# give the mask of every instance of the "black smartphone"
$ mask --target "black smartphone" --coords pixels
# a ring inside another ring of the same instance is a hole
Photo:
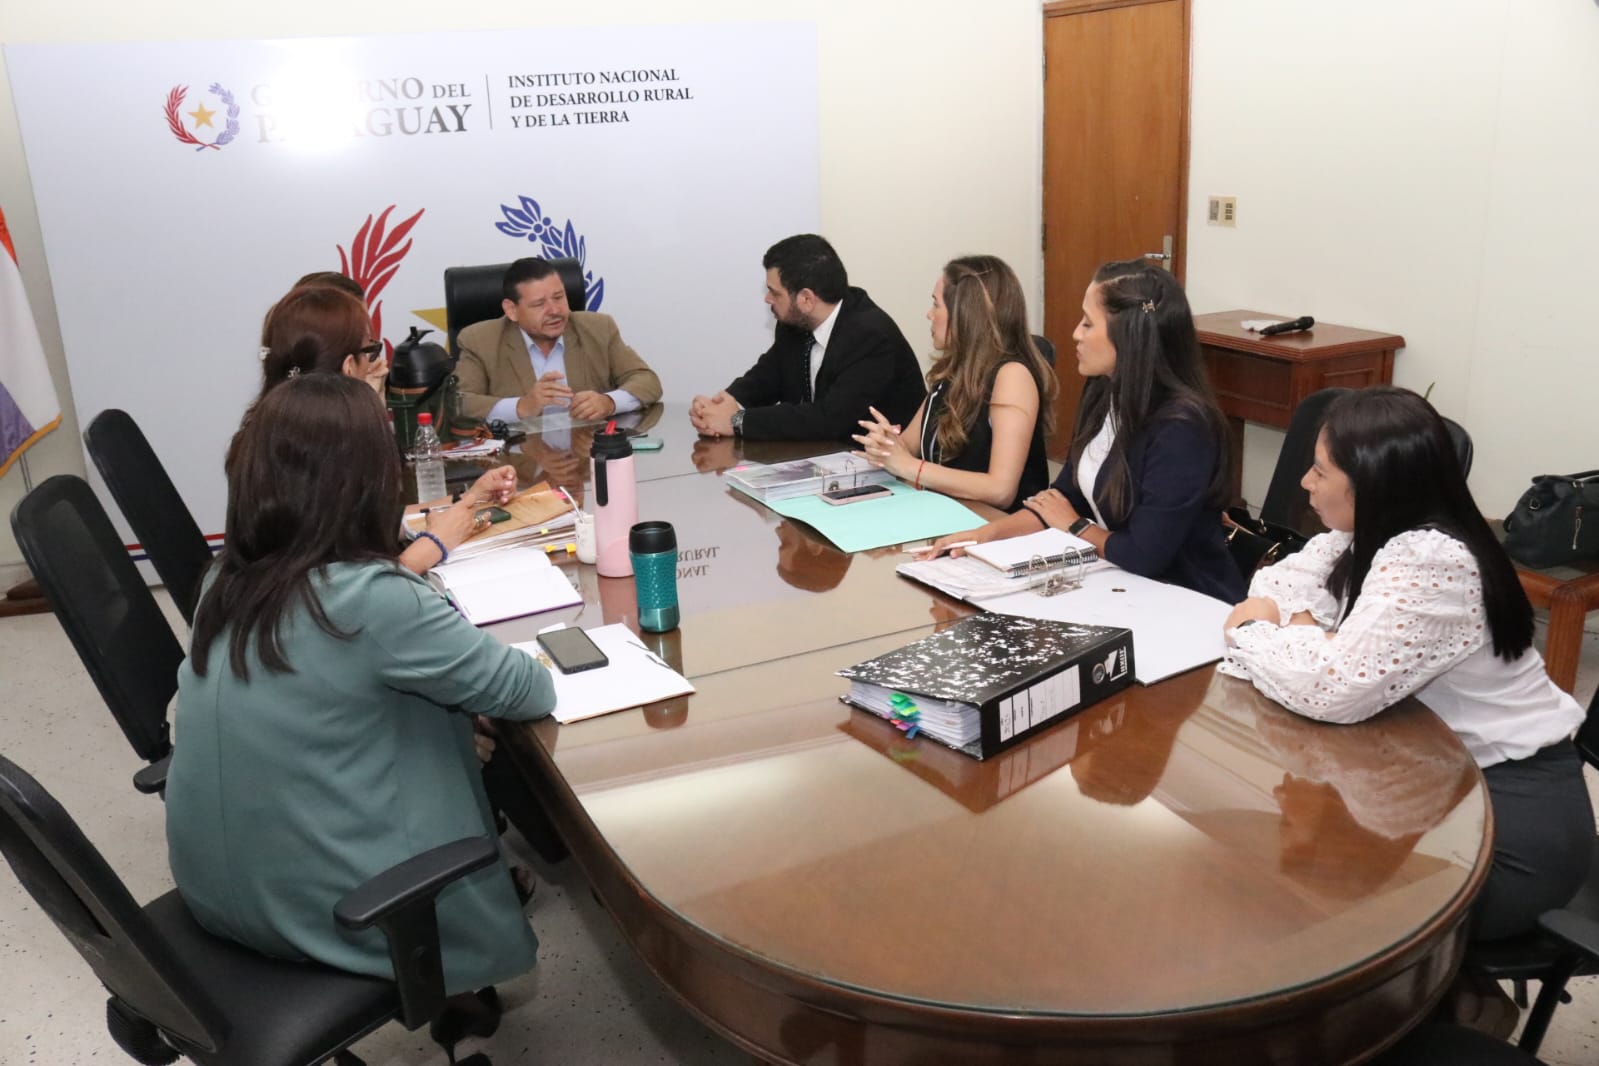
[[[536,635],[536,640],[563,673],[569,674],[602,667],[608,665],[608,658],[594,643],[584,630],[572,626]]]
[[[824,502],[835,505],[841,505],[890,496],[892,492],[887,486],[880,484],[868,485],[825,491],[819,494]]]

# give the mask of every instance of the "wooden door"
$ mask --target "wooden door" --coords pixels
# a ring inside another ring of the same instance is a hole
[[[1058,0],[1045,6],[1044,205],[1045,335],[1057,345],[1060,388],[1049,452],[1057,460],[1066,454],[1082,388],[1070,337],[1081,317],[1082,296],[1098,264],[1163,251],[1163,239],[1171,238],[1174,258],[1167,263],[1182,279],[1188,145],[1189,0]]]

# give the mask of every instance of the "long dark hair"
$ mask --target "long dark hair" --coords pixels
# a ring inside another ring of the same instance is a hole
[[[1115,369],[1109,376],[1092,378],[1085,384],[1067,463],[1075,470],[1088,443],[1096,436],[1108,412],[1114,412],[1117,433],[1104,465],[1104,499],[1099,501],[1107,520],[1115,525],[1125,520],[1135,502],[1127,450],[1157,418],[1192,418],[1209,429],[1219,451],[1206,492],[1209,505],[1219,509],[1228,501],[1229,434],[1204,370],[1191,310],[1183,290],[1171,273],[1142,260],[1106,262],[1092,279],[1099,286],[1107,319],[1107,334],[1115,350]],[[1080,486],[1085,496],[1094,497],[1094,485]]]
[[[267,393],[247,415],[230,448],[225,544],[213,563],[214,577],[195,614],[191,651],[196,674],[206,675],[210,648],[224,628],[231,627],[229,663],[237,677],[248,678],[248,654],[252,646],[268,672],[292,672],[280,640],[285,617],[298,605],[304,606],[321,630],[344,640],[355,635],[338,630],[324,612],[312,586],[312,575],[331,563],[396,558],[402,509],[400,461],[377,396],[363,381],[335,374],[308,374],[289,379]]]
[[[1532,644],[1533,612],[1509,559],[1471,497],[1453,442],[1442,419],[1426,400],[1410,390],[1389,386],[1376,386],[1340,396],[1327,409],[1322,429],[1326,450],[1333,463],[1349,477],[1355,504],[1353,542],[1329,575],[1329,589],[1344,601],[1346,616],[1358,598],[1375,553],[1394,536],[1416,529],[1433,528],[1461,542],[1474,555],[1481,578],[1485,613],[1495,655],[1514,662]]]
[[[1047,435],[1052,425],[1056,379],[1034,344],[1027,324],[1025,298],[1015,273],[998,257],[981,255],[953,259],[943,270],[943,300],[948,314],[945,351],[936,357],[927,379],[932,384],[949,380],[944,407],[936,428],[939,453],[956,456],[965,446],[970,428],[985,418],[999,368],[1007,359],[1019,359],[1031,374],[1040,397],[1037,418]]]

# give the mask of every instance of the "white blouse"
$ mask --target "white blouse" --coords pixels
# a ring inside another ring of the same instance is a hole
[[[1299,714],[1330,722],[1360,722],[1412,693],[1456,732],[1481,768],[1526,757],[1569,736],[1584,718],[1583,708],[1548,679],[1540,654],[1530,648],[1512,663],[1495,656],[1485,621],[1481,580],[1473,554],[1459,540],[1434,530],[1414,530],[1395,536],[1376,552],[1353,610],[1339,622],[1340,602],[1325,588],[1329,573],[1352,539],[1348,532],[1317,535],[1302,551],[1254,575],[1249,594],[1276,602],[1283,625],[1260,623],[1229,630],[1233,646],[1221,668],[1226,673],[1251,680],[1261,692]],[[1309,610],[1317,626],[1287,624],[1291,615]]]
[[[1108,410],[1096,435],[1085,446],[1077,467],[1077,485],[1089,504],[1094,522],[1099,526],[1108,528],[1095,499],[1094,490],[1100,471],[1110,451],[1117,432],[1117,426],[1113,411]]]

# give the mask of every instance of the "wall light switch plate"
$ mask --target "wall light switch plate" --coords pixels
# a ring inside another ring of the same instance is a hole
[[[1207,220],[1208,224],[1231,227],[1236,226],[1236,198],[1229,196],[1211,196],[1208,203]]]

